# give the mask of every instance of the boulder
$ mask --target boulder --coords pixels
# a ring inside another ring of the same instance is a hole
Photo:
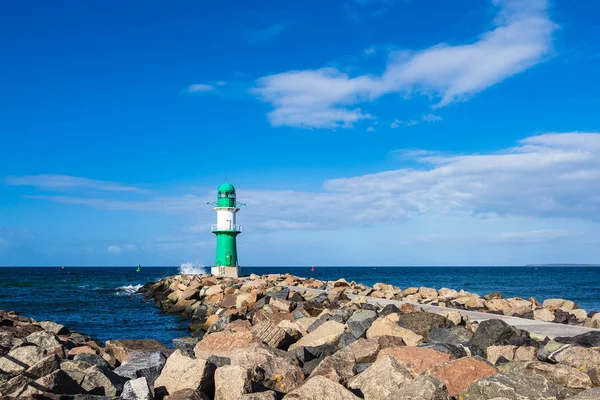
[[[299,366],[295,357],[291,354],[287,352],[270,348],[262,344],[255,343],[245,348],[239,348],[234,350],[231,355],[231,365],[239,366],[247,370],[251,371],[252,377],[255,381],[260,383],[267,388],[283,393],[287,393],[300,385],[304,378],[302,370]]]
[[[418,291],[422,298],[427,299],[435,299],[438,297],[438,293],[436,289],[432,288],[422,287],[420,287]]]
[[[97,354],[96,350],[90,347],[90,346],[85,345],[83,346],[79,346],[71,349],[67,352],[67,356],[72,359],[75,355],[80,354],[86,353],[87,354]]]
[[[555,316],[554,312],[547,308],[540,308],[542,309],[537,309],[533,311],[533,315],[535,320],[543,321],[548,322],[553,322],[555,318]]]
[[[282,329],[268,320],[264,320],[253,327],[251,332],[254,337],[271,347],[281,349],[287,349],[295,340]]]
[[[549,358],[551,360],[558,363],[564,364],[585,372],[590,376],[593,386],[600,386],[600,350],[593,348],[588,348],[577,346],[568,346],[552,354]]]
[[[512,345],[504,345],[500,346],[491,346],[487,348],[487,359],[490,363],[495,364],[499,361],[531,361],[536,359],[537,355],[537,348],[532,346],[521,347]]]
[[[458,297],[458,292],[455,290],[447,288],[442,288],[438,290],[438,296],[446,300],[454,299],[454,298]]]
[[[0,358],[0,370],[8,374],[18,374],[24,371],[30,367],[36,364],[44,357],[45,353],[42,348],[35,346],[24,346],[22,347],[18,347],[11,350],[4,356]]]
[[[44,330],[52,333],[56,335],[68,335],[70,330],[63,325],[50,321],[43,321],[38,323]]]
[[[110,368],[110,365],[106,360],[99,356],[95,354],[81,353],[82,354],[78,354],[72,359],[75,361],[83,361],[90,364],[90,365],[94,365],[98,366],[102,368]]]
[[[356,338],[361,338],[365,334],[368,329],[377,318],[377,314],[373,311],[367,310],[359,311],[353,314],[347,321],[348,331]]]
[[[121,363],[127,362],[133,352],[150,352],[159,351],[164,353],[168,357],[172,352],[172,350],[155,340],[107,340],[105,349],[108,354],[112,355],[115,359]]]
[[[441,315],[446,318],[455,325],[459,325],[462,321],[462,317],[459,312],[455,311],[438,311],[437,314]]]
[[[187,389],[183,389],[168,395],[168,400],[210,400],[208,396],[205,395],[202,391],[198,390]]]
[[[193,355],[195,345],[203,338],[197,337],[183,337],[179,338],[176,338],[172,340],[173,345],[175,349],[179,349],[189,354],[189,355]]]
[[[501,345],[508,344],[508,341],[515,333],[514,329],[505,322],[498,319],[489,319],[481,322],[478,327],[473,336],[471,342],[474,346],[483,351],[493,345]]]
[[[276,392],[272,391],[265,391],[267,392],[263,392],[246,394],[240,397],[239,400],[277,400],[277,397]]]
[[[197,358],[202,358],[206,359],[211,356],[229,357],[230,355],[235,349],[248,346],[251,343],[256,340],[250,332],[240,332],[222,331],[205,336],[194,348],[194,353]]]
[[[510,303],[506,299],[496,298],[498,299],[493,299],[485,300],[484,303],[485,308],[490,311],[495,312],[502,312],[502,313],[506,310],[510,309],[511,307]]]
[[[295,343],[290,346],[290,350],[302,346],[317,346],[323,344],[336,344],[345,329],[345,325],[335,321],[327,321],[310,333]]]
[[[542,306],[549,309],[554,310],[560,309],[564,311],[569,312],[578,308],[577,304],[572,301],[563,299],[545,299]]]
[[[408,369],[394,358],[389,356],[385,356],[379,358],[376,362],[360,374],[351,379],[348,383],[348,387],[356,390],[360,390],[366,399],[373,400],[383,400],[391,398],[390,395],[403,385],[409,382],[412,378],[411,374]]]
[[[154,386],[157,392],[166,392],[171,394],[183,389],[198,390],[211,394],[214,390],[214,366],[204,359],[199,358],[195,359],[190,357],[180,350],[176,350],[167,360],[165,365],[160,375],[155,381]]]
[[[81,384],[81,388],[85,390],[86,393],[97,395],[110,396],[116,396],[120,395],[123,389],[123,379],[112,371],[108,369],[97,367],[99,366],[93,366],[85,371],[85,376]]]
[[[595,400],[600,399],[600,387],[596,387],[596,388],[589,389],[582,392],[575,396],[569,397],[568,396],[567,400]]]
[[[379,352],[381,347],[377,339],[384,337],[380,337],[378,338],[369,340],[363,339],[359,339],[347,346],[341,349],[338,353],[348,353],[352,354],[356,363],[371,363],[376,361]]]
[[[219,367],[215,372],[215,393],[214,400],[237,400],[245,394],[251,391],[251,377],[248,370],[239,366],[233,365]]]
[[[343,386],[319,375],[308,380],[301,386],[287,394],[282,400],[361,400],[349,391]]]
[[[502,373],[479,379],[472,383],[462,398],[472,400],[489,400],[493,399],[512,400],[548,400],[565,399],[565,391],[552,381],[541,375],[531,374],[505,373]]]
[[[429,371],[429,375],[437,378],[445,384],[450,395],[455,396],[467,390],[472,383],[481,378],[485,378],[499,373],[494,367],[483,361],[472,357],[465,357],[455,360],[449,361],[441,365],[435,367]]]
[[[121,395],[121,400],[153,400],[154,398],[152,392],[148,383],[145,377],[141,377],[126,382],[124,386],[123,391]]]
[[[461,326],[457,326],[450,328],[435,328],[430,331],[427,337],[427,343],[446,343],[455,345],[468,343],[472,339],[473,333],[465,328]]]
[[[557,337],[554,339],[556,342],[573,344],[579,345],[585,347],[600,347],[600,331],[593,331],[571,337]]]
[[[421,336],[426,337],[432,329],[436,328],[453,326],[453,324],[444,317],[436,313],[424,312],[417,312],[400,316],[397,324]]]
[[[27,369],[23,374],[25,376],[31,379],[38,379],[51,373],[56,370],[60,369],[60,359],[57,355],[53,354],[42,359],[34,365]]]
[[[80,386],[68,376],[64,371],[58,370],[49,374],[30,383],[26,386],[16,392],[11,393],[11,395],[19,399],[24,399],[30,396],[43,394],[46,392],[64,394],[75,394],[82,393]]]
[[[378,359],[389,356],[391,356],[407,368],[414,376],[419,375],[428,370],[436,366],[441,365],[451,359],[451,355],[430,349],[418,347],[398,347],[396,348],[387,348],[380,351],[378,355]]]
[[[559,385],[569,389],[580,391],[591,388],[592,386],[592,382],[589,376],[584,372],[569,366],[561,364],[551,364],[538,361],[531,361],[523,363],[523,369],[528,372],[539,374],[551,379]]]
[[[114,370],[115,373],[120,376],[127,379],[134,379],[144,377],[149,385],[153,387],[165,364],[167,359],[165,355],[158,351],[147,353],[133,353],[127,363],[123,364]]]
[[[390,399],[399,400],[449,400],[451,399],[445,384],[436,378],[426,375],[421,375],[402,386],[390,395]]]
[[[380,336],[395,336],[403,339],[406,344],[410,346],[415,346],[423,341],[423,336],[420,335],[408,329],[403,328],[386,317],[381,317],[376,320],[373,323],[366,333],[367,340],[373,338]]]
[[[313,377],[319,375],[324,376],[334,381],[345,385],[347,381],[355,375],[356,375],[356,360],[353,354],[350,352],[339,351],[334,354],[326,357],[321,361],[318,364],[311,373],[310,376]]]
[[[62,345],[61,344],[57,336],[53,333],[45,331],[40,331],[29,334],[24,340],[25,342],[33,344],[43,349],[49,350],[54,349]]]

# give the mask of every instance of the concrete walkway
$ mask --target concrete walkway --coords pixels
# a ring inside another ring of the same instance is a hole
[[[598,331],[598,329],[562,324],[533,320],[522,318],[493,314],[442,307],[425,304],[407,302],[403,301],[367,297],[367,302],[384,306],[390,304],[398,306],[405,304],[411,304],[420,307],[425,310],[433,312],[438,312],[455,311],[473,321],[479,322],[491,319],[499,319],[514,327],[528,331],[534,337],[543,337],[547,336],[551,338],[558,337],[570,337],[593,331]],[[302,292],[325,293],[335,293],[331,291],[306,288],[294,286],[284,286],[293,291]],[[358,295],[346,295],[351,299],[358,297]]]

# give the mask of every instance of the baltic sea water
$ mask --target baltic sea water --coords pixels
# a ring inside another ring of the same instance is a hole
[[[170,345],[171,339],[187,335],[187,321],[177,316],[165,314],[151,302],[138,295],[134,294],[142,284],[182,272],[179,267],[147,267],[138,272],[132,267],[19,267],[0,267],[0,309],[13,310],[23,315],[32,317],[39,321],[52,320],[103,341],[110,339],[154,339]],[[246,267],[242,269],[244,274],[290,273],[295,275],[326,280],[336,280],[340,278],[369,285],[379,282],[389,283],[403,288],[414,286],[445,287],[458,290],[462,289],[483,295],[493,291],[500,291],[507,297],[519,296],[526,299],[532,296],[541,301],[547,298],[565,298],[575,301],[582,309],[600,311],[600,267],[323,267],[317,266],[313,273],[309,267]]]

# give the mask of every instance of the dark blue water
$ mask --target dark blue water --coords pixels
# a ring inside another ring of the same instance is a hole
[[[11,310],[38,320],[53,320],[103,341],[110,339],[155,339],[168,345],[173,338],[187,335],[187,322],[177,316],[163,314],[154,304],[133,293],[139,285],[181,272],[179,267],[144,268],[139,273],[133,268],[100,267],[96,268],[82,267],[52,268],[32,267],[0,268],[0,309]],[[459,290],[463,289],[483,295],[493,291],[500,291],[507,297],[517,296],[527,298],[532,296],[540,300],[557,297],[573,300],[583,309],[600,311],[600,267],[400,267],[317,267],[313,273],[309,267],[243,267],[244,274],[288,273],[325,280],[334,280],[340,277],[369,285],[379,282],[389,283],[403,288],[413,286],[446,287]]]

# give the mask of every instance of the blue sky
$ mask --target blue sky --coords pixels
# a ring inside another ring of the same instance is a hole
[[[528,263],[599,263],[600,167],[600,28],[596,19],[600,6],[593,1],[519,0],[392,0],[207,2],[189,1],[66,1],[0,0],[0,265],[178,265],[185,262],[211,265],[215,241],[209,227],[217,218],[206,202],[214,199],[217,186],[227,179],[237,187],[239,200],[248,204],[237,217],[245,229],[238,242],[241,265],[520,265]]]

